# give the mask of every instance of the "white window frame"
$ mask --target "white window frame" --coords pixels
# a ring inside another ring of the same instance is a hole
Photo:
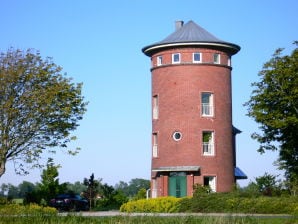
[[[213,117],[214,115],[214,94],[210,92],[202,92],[201,95],[201,115],[204,117]],[[203,102],[203,100],[208,93],[209,97],[209,102]]]
[[[162,64],[163,57],[161,56],[157,56],[157,66],[161,66]]]
[[[159,115],[159,110],[158,99],[158,95],[154,95],[152,101],[153,101],[152,104],[152,118],[155,119],[153,120],[158,119]]]
[[[157,180],[156,179],[152,179],[152,187],[151,198],[157,198]]]
[[[179,64],[181,60],[181,54],[179,53],[173,53],[172,56],[172,64]],[[180,60],[176,61],[175,60],[175,56],[178,56],[178,58]]]
[[[231,58],[229,56],[228,61],[228,66],[229,66],[233,65],[231,63]]]
[[[193,63],[201,63],[202,61],[202,53],[198,52],[194,52],[193,55]],[[195,56],[196,54],[200,55],[200,60],[195,60]]]
[[[214,141],[214,131],[203,131],[202,134],[202,151],[204,156],[214,156],[215,152]],[[207,134],[211,134],[211,138],[207,141],[204,140],[204,139]]]
[[[220,64],[220,60],[221,62],[220,58],[221,60],[220,55],[219,53],[214,53],[213,58],[213,63],[216,64]]]
[[[158,156],[158,135],[157,133],[153,133],[152,136],[152,156],[153,158],[157,158]]]
[[[216,192],[217,179],[216,176],[204,176],[204,178],[208,178],[209,180],[208,179],[208,184],[212,192]]]

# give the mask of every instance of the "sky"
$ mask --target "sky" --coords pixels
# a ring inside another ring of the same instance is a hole
[[[107,1],[93,0],[0,0],[0,18],[1,24],[0,51],[4,52],[11,47],[24,50],[31,48],[38,49],[43,57],[52,57],[55,64],[62,66],[68,77],[72,77],[75,83],[83,83],[83,95],[89,103],[86,113],[77,130],[73,133],[78,139],[69,147],[81,147],[80,153],[73,157],[59,151],[54,155],[42,155],[45,161],[48,156],[54,158],[55,163],[62,166],[59,170],[59,181],[72,183],[80,181],[94,173],[96,179],[102,178],[103,182],[114,185],[120,181],[128,182],[134,178],[150,179],[151,153],[151,86],[150,59],[142,53],[141,48],[165,38],[174,31],[174,23],[178,20],[188,21],[192,20],[218,38],[241,46],[240,52],[232,57],[233,125],[243,132],[237,136],[237,164],[247,175],[249,179],[239,181],[240,186],[244,186],[266,172],[275,175],[283,175],[273,164],[279,154],[275,152],[267,152],[261,155],[257,151],[259,144],[249,136],[258,130],[258,124],[246,115],[248,109],[242,105],[250,99],[252,88],[250,83],[259,81],[258,73],[277,48],[285,48],[285,54],[290,54],[294,47],[293,42],[298,39],[298,1],[294,0],[220,0],[216,1],[196,0],[181,1],[173,0],[129,0],[123,1],[111,0]],[[11,162],[7,164],[7,171],[0,179],[0,183],[10,183],[16,185],[23,181],[40,182],[41,169],[31,170],[28,176],[19,176],[14,173],[14,164]]]

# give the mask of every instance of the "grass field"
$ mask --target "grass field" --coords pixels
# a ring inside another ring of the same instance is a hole
[[[255,217],[234,217],[230,216],[222,217],[198,217],[194,216],[174,217],[168,217],[146,216],[126,216],[104,217],[88,217],[68,215],[63,217],[54,215],[52,216],[39,215],[41,216],[23,216],[19,217],[15,216],[6,217],[4,216],[0,217],[0,224],[24,224],[30,223],[47,224],[51,223],[72,224],[211,224],[209,223],[216,224],[298,224],[298,219],[292,218],[280,218],[272,217],[274,218],[263,217],[259,218]]]

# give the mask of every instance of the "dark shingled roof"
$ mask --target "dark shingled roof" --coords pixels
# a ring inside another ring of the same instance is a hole
[[[142,49],[143,53],[149,56],[160,49],[168,48],[170,47],[183,45],[184,46],[194,45],[209,46],[216,47],[224,49],[232,54],[236,53],[241,49],[238,45],[223,41],[219,39],[198,25],[191,20],[184,25],[179,28],[173,33],[161,41],[147,46]]]

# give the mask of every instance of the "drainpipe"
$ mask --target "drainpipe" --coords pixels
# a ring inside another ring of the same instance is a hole
[[[146,192],[146,199],[148,200],[149,199],[149,195],[150,189],[147,189]]]

